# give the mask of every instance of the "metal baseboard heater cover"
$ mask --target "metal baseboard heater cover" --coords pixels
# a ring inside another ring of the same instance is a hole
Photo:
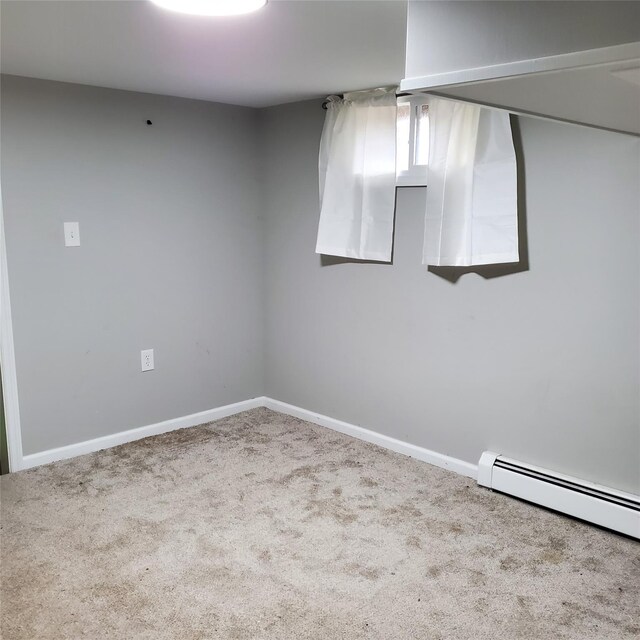
[[[487,451],[482,454],[478,468],[478,484],[493,489],[618,532],[640,539],[640,497],[534,466]]]

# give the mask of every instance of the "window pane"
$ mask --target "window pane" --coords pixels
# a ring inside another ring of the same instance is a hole
[[[428,105],[424,104],[417,107],[416,135],[415,158],[415,165],[428,165],[429,139],[429,122]]]
[[[409,167],[410,143],[410,125],[411,105],[407,103],[398,105],[397,116],[397,155],[396,160],[397,174],[407,171]]]

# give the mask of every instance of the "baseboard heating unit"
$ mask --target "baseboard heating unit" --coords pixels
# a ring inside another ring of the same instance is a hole
[[[640,539],[640,497],[638,496],[588,482],[531,465],[491,452],[484,452],[480,459],[478,469],[478,484],[598,525]]]

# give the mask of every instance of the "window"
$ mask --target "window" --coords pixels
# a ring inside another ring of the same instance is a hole
[[[427,96],[408,96],[398,98],[396,175],[398,186],[426,186],[429,143],[429,118]]]

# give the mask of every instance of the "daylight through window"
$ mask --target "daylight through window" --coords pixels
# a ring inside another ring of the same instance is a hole
[[[422,96],[398,97],[397,134],[397,147],[396,170],[398,186],[426,186],[429,143],[429,116],[427,98]]]

